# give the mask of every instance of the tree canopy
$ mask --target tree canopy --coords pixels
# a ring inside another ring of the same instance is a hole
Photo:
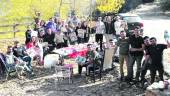
[[[119,10],[125,2],[125,0],[96,0],[97,5],[97,9],[101,11],[102,12],[111,12],[115,13],[119,11]]]
[[[24,18],[31,18],[35,17],[36,14],[34,13],[40,12],[41,14],[42,19],[47,20],[51,17],[54,16],[54,13],[59,12],[59,8],[61,14],[59,15],[63,18],[67,18],[65,17],[69,15],[68,14],[72,9],[70,8],[74,8],[78,14],[78,15],[82,15],[86,13],[88,13],[89,8],[90,4],[88,3],[91,1],[87,0],[53,0],[0,0],[0,20],[7,19],[8,19],[9,22],[14,23],[12,22],[16,21],[20,22]],[[61,7],[60,4],[61,6],[61,1],[63,1],[62,3],[63,3]]]
[[[45,19],[46,19],[52,16],[57,9],[57,7],[59,3],[57,3],[61,0],[1,0],[2,3],[0,3],[0,9],[1,11],[0,18],[5,18],[12,21],[15,20],[19,21],[24,18],[35,17],[35,13],[38,12],[42,13],[42,17]],[[7,10],[9,11],[6,11]]]
[[[31,18],[35,17],[36,14],[34,13],[40,12],[41,14],[42,19],[46,20],[55,15],[54,14],[54,13],[59,12],[59,8],[61,14],[59,15],[63,18],[67,18],[65,17],[68,16],[69,11],[70,13],[71,8],[74,8],[79,16],[83,16],[85,13],[86,15],[90,13],[89,11],[91,7],[91,9],[93,10],[97,9],[101,11],[102,12],[118,12],[118,11],[122,6],[122,5],[124,2],[124,0],[91,0],[93,1],[88,0],[0,0],[0,21],[5,20],[3,19],[8,19],[8,25],[9,23],[12,24],[18,22],[20,22],[24,19]],[[94,3],[91,5],[93,6],[90,7],[90,2]],[[62,1],[63,1],[62,7],[61,5],[60,7],[61,1]],[[71,5],[68,4],[71,2]],[[96,4],[94,4],[95,1]],[[97,5],[96,7],[94,6]]]

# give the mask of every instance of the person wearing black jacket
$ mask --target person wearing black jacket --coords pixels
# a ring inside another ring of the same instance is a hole
[[[80,23],[78,23],[78,25],[75,30],[76,35],[78,39],[77,42],[79,43],[77,44],[82,43],[84,42],[84,38],[78,36],[80,35],[78,35],[79,33],[78,34],[79,30],[82,30],[82,24]]]
[[[84,43],[88,43],[90,36],[89,32],[90,34],[89,29],[89,28],[86,21],[85,21],[83,22],[82,23],[82,29],[86,30],[84,36]]]
[[[44,37],[44,42],[48,42],[49,51],[50,53],[53,49],[54,51],[55,46],[54,37],[55,39],[55,34],[53,33],[52,32],[51,28],[49,28],[48,27],[47,32]]]
[[[0,52],[0,75],[3,76],[5,72],[5,67],[4,62],[6,62],[6,58],[4,54]]]
[[[114,23],[112,21],[111,16],[107,16],[106,18],[106,22],[104,22],[105,24],[106,32],[105,36],[106,34],[106,41],[110,41],[108,40],[113,39],[114,27]]]
[[[29,27],[28,25],[27,30],[25,33],[25,37],[26,39],[25,43],[27,46],[27,43],[31,41],[31,34],[32,30],[30,26]]]

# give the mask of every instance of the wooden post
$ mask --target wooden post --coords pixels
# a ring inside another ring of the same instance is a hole
[[[13,31],[14,37],[15,39],[16,33],[16,24],[14,23],[13,27]]]
[[[18,32],[18,31],[16,27],[20,24],[15,24],[14,22],[13,29],[14,39],[16,36],[16,32]]]

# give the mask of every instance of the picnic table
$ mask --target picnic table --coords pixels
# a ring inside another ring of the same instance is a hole
[[[54,50],[53,52],[60,54],[65,58],[68,59],[69,58],[70,59],[74,59],[78,56],[85,56],[88,49],[87,48],[87,44],[77,44],[79,45],[74,45],[67,47],[62,48]]]

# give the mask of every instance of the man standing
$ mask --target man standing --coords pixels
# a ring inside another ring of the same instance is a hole
[[[144,59],[142,64],[141,75],[141,82],[143,88],[144,86],[145,81],[146,82],[145,76],[147,72],[148,68],[150,71],[151,59],[148,53],[148,48],[150,47],[150,43],[149,39],[151,39],[147,36],[146,36],[142,39],[144,39],[144,43],[145,47],[144,51],[145,55],[144,53]]]
[[[105,32],[106,31],[104,22],[102,22],[102,17],[100,17],[99,16],[98,21],[96,24],[96,33],[95,38],[97,43],[100,43],[100,49],[102,52],[102,45],[103,39],[103,35]]]
[[[137,26],[134,30],[134,35],[133,35],[129,38],[130,40],[130,45],[129,54],[130,52],[129,57],[128,71],[128,75],[127,77],[128,81],[131,81],[133,78],[133,67],[136,60],[137,67],[135,80],[138,81],[139,81],[139,79],[141,68],[141,61],[143,57],[144,44],[143,39],[140,35],[140,28],[138,27]]]
[[[114,26],[116,33],[116,37],[117,39],[120,35],[120,32],[125,29],[123,28],[122,24],[122,21],[120,17],[118,16],[117,15],[115,19],[117,20],[114,22]]]
[[[106,18],[105,26],[106,28],[106,35],[105,33],[107,43],[110,39],[113,39],[113,35],[114,31],[113,33],[114,29],[114,24],[113,24],[111,16],[104,17]]]
[[[120,34],[120,38],[119,38],[115,47],[114,54],[116,53],[118,46],[119,48],[119,57],[120,71],[120,80],[122,81],[124,78],[124,74],[123,67],[124,61],[126,61],[126,65],[128,65],[128,59],[129,45],[129,39],[130,38],[126,37],[126,32],[125,31],[121,31]]]
[[[151,74],[151,85],[153,83],[155,79],[156,71],[160,72],[159,73],[160,80],[163,81],[164,80],[163,77],[164,70],[163,65],[163,61],[162,63],[163,57],[163,53],[164,49],[166,49],[170,47],[170,44],[168,40],[167,41],[167,45],[163,44],[157,44],[156,38],[155,37],[151,37],[153,38],[150,38],[151,46],[148,48],[148,52],[152,60],[151,67],[150,66]]]

